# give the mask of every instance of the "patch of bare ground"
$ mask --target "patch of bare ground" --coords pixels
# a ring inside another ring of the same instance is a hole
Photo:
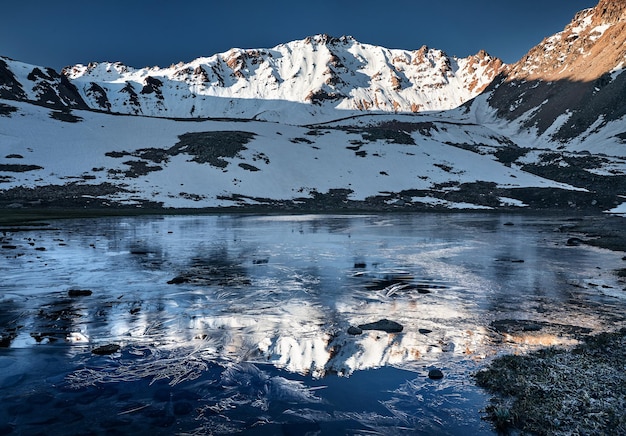
[[[255,137],[255,133],[236,131],[212,131],[208,132],[193,132],[179,135],[179,142],[168,149],[152,148],[139,149],[133,152],[121,151],[111,151],[104,154],[113,158],[122,158],[130,156],[149,161],[157,164],[166,163],[173,157],[182,154],[190,156],[190,160],[201,164],[208,163],[216,167],[225,168],[229,163],[223,158],[234,158],[242,151],[248,149],[244,146]],[[151,167],[138,161],[124,162],[131,167],[130,174],[144,175],[148,172],[163,169],[159,167]]]
[[[570,234],[582,238],[582,243],[614,251],[626,252],[626,233],[624,230],[625,218],[620,216],[601,215],[595,216],[587,216],[583,219],[575,222],[570,222],[566,229]]]

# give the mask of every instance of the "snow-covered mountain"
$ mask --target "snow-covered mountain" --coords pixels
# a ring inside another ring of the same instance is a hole
[[[15,96],[43,102],[60,102],[69,106],[84,107],[116,113],[177,118],[233,117],[284,121],[286,117],[293,122],[319,122],[321,117],[334,118],[336,110],[353,111],[416,112],[454,108],[476,96],[493,80],[503,67],[502,62],[482,51],[473,56],[461,59],[449,57],[442,51],[425,47],[414,51],[396,50],[360,43],[350,37],[333,38],[327,35],[318,35],[267,49],[232,49],[227,52],[164,68],[157,67],[137,69],[117,63],[95,63],[64,68],[60,76],[53,71],[29,66],[5,59],[0,71],[14,83],[12,91]],[[71,100],[64,95],[52,98],[47,90],[61,85],[71,86]]]
[[[502,62],[482,52],[465,59],[451,58],[441,51],[423,47],[416,51],[394,50],[360,43],[349,37],[333,38],[326,35],[318,35],[307,39],[284,44],[268,50],[249,50],[233,49],[225,53],[164,69],[150,68],[135,70],[119,65],[102,64],[69,68],[63,72],[78,88],[81,94],[91,107],[109,109],[107,103],[98,105],[96,93],[89,93],[96,83],[109,97],[110,109],[116,112],[181,117],[234,116],[271,120],[286,116],[275,107],[281,102],[309,103],[308,112],[319,117],[325,107],[353,111],[373,110],[400,112],[451,109],[477,95],[490,83],[502,67]]]
[[[320,35],[268,49],[231,51],[171,67],[134,69],[114,62],[68,67],[61,72],[0,58],[0,207],[63,206],[99,207],[128,206],[191,208],[236,207],[291,210],[414,210],[434,208],[556,208],[610,210],[622,203],[626,191],[626,1],[600,1],[597,7],[580,12],[564,31],[546,39],[515,65],[506,65],[483,52],[465,59],[448,58],[443,52],[425,47],[417,51],[393,50],[360,43],[349,37],[336,38]]]

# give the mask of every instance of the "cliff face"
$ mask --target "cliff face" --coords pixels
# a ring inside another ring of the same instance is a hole
[[[542,80],[547,81],[566,80],[590,82],[624,64],[626,53],[626,1],[602,1],[597,7],[579,12],[563,31],[545,39],[516,64],[512,65],[508,75],[510,80]]]

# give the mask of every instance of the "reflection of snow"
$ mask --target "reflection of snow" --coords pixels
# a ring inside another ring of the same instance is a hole
[[[252,360],[269,363],[292,372],[322,376],[329,372],[348,375],[355,371],[390,365],[401,365],[438,356],[441,352],[471,353],[485,337],[484,329],[463,330],[463,314],[452,308],[447,309],[436,306],[429,310],[429,305],[419,305],[411,300],[369,304],[365,307],[359,300],[352,300],[353,306],[349,306],[344,302],[333,317],[347,319],[340,325],[327,322],[326,317],[330,312],[330,308],[316,307],[304,302],[288,302],[256,318],[244,315],[240,318],[220,319],[218,325],[212,317],[194,319],[200,330],[211,338],[212,343],[217,343],[222,358],[233,361]],[[347,334],[348,320],[352,318],[355,325],[367,320],[376,320],[391,314],[408,327],[401,333],[387,333],[379,331],[369,331],[357,336]],[[419,332],[417,326],[433,327],[437,332],[425,334]],[[446,319],[451,324],[442,330],[441,323]],[[216,331],[205,327],[219,325]]]
[[[54,397],[72,408],[50,409],[51,417],[75,409],[76,399],[95,398],[83,408],[99,415],[105,410],[131,424],[124,428],[146,432],[148,411],[166,421],[154,421],[155,434],[163,433],[162,423],[181,421],[180,434],[232,434],[247,429],[250,433],[395,434],[493,434],[488,424],[479,420],[479,409],[487,403],[470,381],[469,374],[485,363],[481,359],[503,351],[522,350],[568,341],[558,328],[524,329],[558,322],[600,330],[623,325],[623,292],[612,271],[622,266],[621,255],[585,246],[565,247],[566,233],[554,232],[564,221],[543,216],[484,214],[388,214],[365,216],[257,217],[237,216],[120,218],[58,222],[59,231],[24,232],[14,238],[24,256],[0,258],[0,297],[5,315],[19,325],[7,355],[0,359],[1,382],[14,389],[13,402],[24,392],[47,392],[43,385],[32,388],[30,374],[60,383]],[[352,336],[361,326],[385,319],[402,324],[400,333],[367,330]],[[53,419],[49,432],[79,432],[85,420],[67,423]],[[91,355],[90,350],[109,343],[121,347],[114,355]],[[67,289],[90,289],[93,294],[69,299]],[[501,319],[518,328],[503,333],[493,326]],[[48,250],[35,253],[23,239],[32,238]],[[431,381],[427,375],[432,366],[441,370],[445,378]],[[39,423],[47,416],[45,406],[34,411]],[[166,284],[178,275],[189,281],[177,284]],[[55,354],[62,365],[48,363]]]
[[[266,356],[269,361],[279,367],[285,368],[292,372],[305,373],[310,371],[314,374],[319,375],[323,373],[330,357],[330,353],[328,347],[328,339],[322,332],[322,337],[318,338],[296,338],[287,336],[283,336],[274,339],[266,338],[259,343],[259,351]]]

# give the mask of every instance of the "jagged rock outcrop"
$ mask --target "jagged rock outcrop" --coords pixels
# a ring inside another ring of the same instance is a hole
[[[12,100],[23,100],[27,98],[26,94],[19,81],[9,67],[7,60],[0,58],[0,98]]]

